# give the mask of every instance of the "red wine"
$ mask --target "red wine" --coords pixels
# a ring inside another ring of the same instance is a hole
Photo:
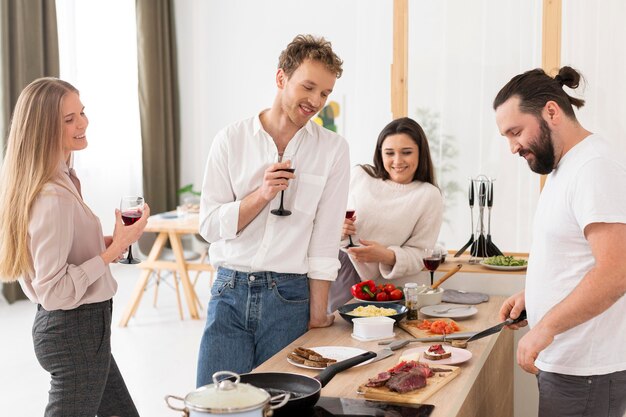
[[[355,211],[356,210],[346,210],[345,218],[348,219],[352,219],[354,217]]]
[[[284,168],[276,171],[284,171],[288,172],[293,173],[295,172],[295,168]],[[281,177],[281,179],[286,179],[288,178]]]
[[[127,225],[131,225],[133,224],[141,218],[142,213],[138,211],[125,211],[127,212],[122,212],[122,219],[124,224]]]
[[[423,259],[424,265],[429,271],[435,271],[439,266],[441,262],[441,258],[425,258]]]

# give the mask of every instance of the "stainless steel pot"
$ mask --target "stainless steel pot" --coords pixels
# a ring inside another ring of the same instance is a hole
[[[231,417],[271,417],[274,410],[281,407],[287,403],[290,397],[290,393],[284,393],[271,397],[266,390],[244,383],[240,383],[240,375],[229,371],[221,371],[212,375],[213,383],[199,388],[187,394],[184,398],[171,395],[165,396],[165,402],[170,409],[182,412],[185,417],[227,416]],[[177,400],[184,403],[184,408],[176,407],[170,403],[170,400]],[[229,379],[219,379],[219,377],[229,377]]]

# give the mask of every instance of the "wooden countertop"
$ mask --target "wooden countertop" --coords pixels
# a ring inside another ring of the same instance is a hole
[[[425,402],[436,405],[432,417],[475,416],[513,416],[513,339],[511,330],[506,329],[500,333],[470,343],[468,349],[473,355],[469,361],[459,365],[461,369],[460,374]],[[356,347],[377,352],[384,348],[375,342],[361,342],[351,337],[352,326],[337,314],[335,322],[332,327],[321,329],[312,329],[254,370],[253,372],[287,372],[315,376],[318,371],[299,368],[287,362],[287,354],[297,346],[311,347],[320,346],[343,346]],[[355,392],[361,383],[396,364],[405,350],[424,345],[420,343],[411,343],[406,347],[396,351],[394,355],[372,364],[349,369],[335,376],[321,392],[322,396],[353,398],[363,398]],[[478,314],[468,319],[458,321],[464,331],[479,331],[499,323],[498,312],[505,297],[492,296],[489,302],[477,305]],[[395,327],[396,340],[412,337],[402,329]]]

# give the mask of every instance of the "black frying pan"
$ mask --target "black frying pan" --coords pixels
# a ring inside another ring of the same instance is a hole
[[[375,357],[377,353],[371,352],[367,352],[331,365],[314,377],[289,373],[273,372],[251,373],[240,375],[241,383],[247,383],[267,391],[272,396],[287,392],[291,392],[291,397],[286,405],[278,409],[274,410],[274,417],[299,415],[293,413],[299,413],[313,407],[319,399],[321,390],[336,374]]]

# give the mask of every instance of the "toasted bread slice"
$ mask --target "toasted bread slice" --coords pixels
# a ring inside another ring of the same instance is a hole
[[[302,347],[298,347],[294,349],[293,353],[294,353],[306,359],[312,360],[315,361],[320,361],[324,359],[324,357],[316,352],[310,349]]]
[[[452,353],[453,352],[447,351],[445,353],[439,354],[426,351],[423,352],[424,358],[431,360],[440,360],[445,359],[451,357]]]

